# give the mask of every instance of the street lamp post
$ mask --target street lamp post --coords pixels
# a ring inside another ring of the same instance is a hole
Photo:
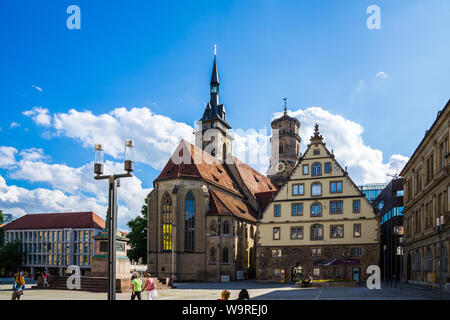
[[[384,267],[384,280],[386,284],[387,287],[386,271],[386,251],[387,247],[385,244],[383,247],[384,257],[383,261]]]
[[[109,182],[109,192],[108,194],[109,200],[107,221],[108,229],[108,300],[116,300],[116,240],[117,218],[117,188],[119,181],[118,179],[128,177],[132,177],[133,165],[134,144],[132,140],[125,140],[125,153],[124,170],[128,173],[122,174],[103,175],[103,147],[100,143],[95,145],[95,152],[94,171],[95,175],[94,179],[99,180],[107,179]]]
[[[400,267],[399,271],[400,275],[399,284],[399,289],[401,290],[402,275],[403,265],[403,236],[399,238],[399,244],[400,252],[398,253],[400,257]]]
[[[444,218],[441,214],[440,218],[436,218],[436,229],[438,233],[439,241],[440,256],[439,261],[439,268],[440,288],[440,298],[442,301],[443,297],[443,253],[442,236],[442,232],[444,228]]]

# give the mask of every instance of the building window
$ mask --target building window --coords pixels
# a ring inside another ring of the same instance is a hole
[[[330,193],[342,193],[342,181],[337,181],[335,182],[330,182]]]
[[[282,257],[282,250],[280,249],[272,249],[272,258],[278,258]]]
[[[163,251],[171,251],[172,249],[172,201],[169,195],[170,194],[165,194],[162,204],[162,239]]]
[[[361,224],[354,224],[353,227],[353,236],[356,237],[361,237]]]
[[[362,256],[362,248],[351,248],[350,253],[350,255],[354,257],[358,256],[358,257]]]
[[[331,164],[330,162],[326,162],[324,166],[324,170],[326,174],[329,173],[331,173]]]
[[[320,150],[318,149],[314,149],[313,152],[314,157],[315,156],[320,155]]]
[[[323,226],[319,224],[315,224],[311,226],[310,233],[310,239],[313,240],[323,240]]]
[[[226,221],[224,221],[223,226],[223,233],[224,235],[228,235],[229,233],[229,223]]]
[[[338,267],[334,267],[333,270],[333,275],[336,279],[337,278],[340,276],[340,268]]]
[[[322,216],[322,205],[319,203],[313,203],[311,206],[311,216],[313,217],[317,217]]]
[[[309,166],[307,165],[303,165],[302,169],[303,167],[303,175],[308,175],[309,173]]]
[[[303,227],[291,227],[291,239],[294,240],[299,240],[303,239]]]
[[[280,217],[281,211],[281,205],[279,204],[275,204],[274,207],[274,217]]]
[[[311,192],[312,196],[320,196],[322,194],[321,189],[321,184],[317,182],[318,183],[313,183],[311,187]]]
[[[316,276],[320,276],[320,268],[314,268],[313,271],[313,275]]]
[[[322,174],[321,171],[321,164],[319,163],[315,163],[313,164],[312,164],[311,168],[312,176],[320,176]]]
[[[360,213],[360,200],[353,200],[353,213]]]
[[[292,195],[304,195],[304,184],[295,184],[293,185],[292,186]]]
[[[333,238],[343,238],[344,236],[344,225],[331,225],[330,230],[330,237]]]
[[[312,257],[320,257],[321,255],[321,248],[312,248]]]
[[[293,203],[291,206],[292,210],[291,212],[292,216],[302,216],[303,214],[303,204],[301,203]]]
[[[343,201],[330,201],[330,214],[342,214],[343,212]]]
[[[273,240],[280,240],[280,227],[274,227],[273,230]]]
[[[222,262],[224,263],[228,263],[228,249],[226,246],[224,249],[223,247],[222,254]]]
[[[282,142],[280,142],[279,145],[279,153],[280,155],[284,153],[284,147]]]
[[[273,269],[273,274],[274,278],[280,278],[281,270],[282,269]]]
[[[195,199],[192,193],[190,192],[189,192],[186,197],[185,202],[185,250],[188,251],[194,251],[194,246],[195,224]]]

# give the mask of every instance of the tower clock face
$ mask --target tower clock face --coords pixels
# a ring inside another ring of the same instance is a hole
[[[286,171],[287,167],[286,163],[283,161],[279,161],[276,165],[275,169],[276,169],[277,174],[282,174]]]

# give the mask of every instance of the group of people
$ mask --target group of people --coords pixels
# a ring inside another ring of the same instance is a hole
[[[239,292],[237,300],[248,300],[250,299],[248,291],[245,289],[243,289]],[[221,293],[221,298],[217,300],[229,300],[230,294],[230,292],[226,290],[223,290]]]
[[[132,274],[131,281],[131,287],[132,291],[131,300],[135,300],[137,298],[138,300],[142,300],[142,292],[147,292],[147,298],[148,300],[152,300],[157,297],[156,285],[154,280],[148,272],[145,273],[146,278],[145,283],[142,283],[141,279],[140,279],[138,274],[135,270]]]

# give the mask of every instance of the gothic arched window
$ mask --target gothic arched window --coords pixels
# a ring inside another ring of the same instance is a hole
[[[319,224],[315,224],[311,226],[310,233],[310,239],[313,240],[323,240],[323,226]]]
[[[321,164],[319,163],[313,163],[311,167],[311,170],[312,176],[319,176],[323,173],[320,172],[322,171],[321,168]]]
[[[185,251],[194,251],[194,246],[195,226],[195,199],[192,193],[190,192],[189,192],[186,197],[185,202]]]
[[[170,196],[166,193],[163,198],[162,205],[162,246],[163,251],[172,251],[172,201]]]
[[[224,249],[223,247],[222,254],[222,262],[227,263],[228,263],[228,249],[226,246]]]

